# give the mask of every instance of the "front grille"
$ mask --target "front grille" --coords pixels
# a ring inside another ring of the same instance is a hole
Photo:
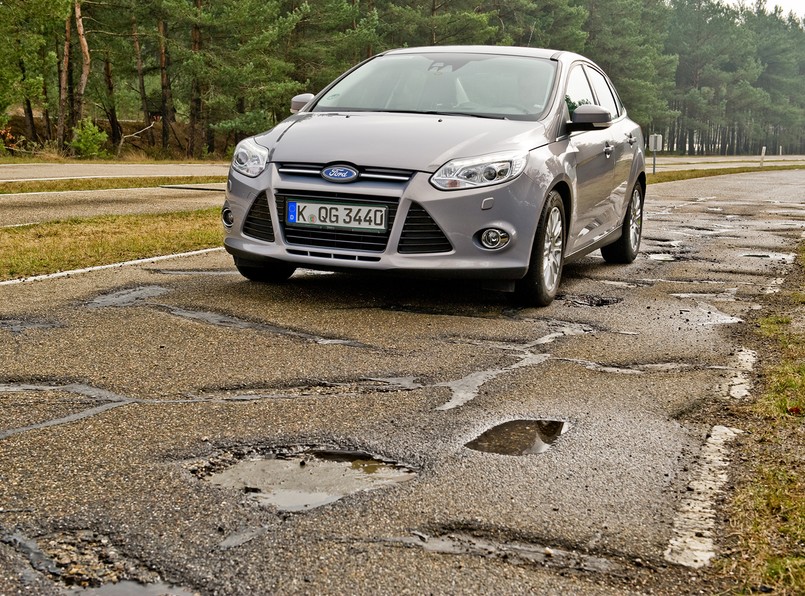
[[[269,242],[274,242],[275,238],[270,210],[268,204],[266,193],[262,193],[257,196],[250,209],[245,220],[243,228],[243,234],[257,239]]]
[[[423,207],[416,203],[412,203],[409,209],[398,246],[398,252],[402,254],[421,254],[450,252],[454,248],[440,228]]]
[[[382,252],[386,249],[391,229],[395,219],[399,200],[395,197],[375,197],[336,192],[286,191],[278,190],[275,195],[278,217],[285,240],[287,244],[331,249]],[[286,225],[286,202],[294,199],[301,199],[334,203],[347,203],[353,205],[385,205],[388,209],[387,230],[382,233],[295,227]]]
[[[396,183],[407,183],[412,177],[414,172],[410,170],[406,170],[390,168],[368,167],[356,167],[359,174],[357,182],[362,181],[376,181]],[[289,175],[321,178],[321,173],[327,164],[293,163],[282,163],[277,165],[278,172],[283,175]]]

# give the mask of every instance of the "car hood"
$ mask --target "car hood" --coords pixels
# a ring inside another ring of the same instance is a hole
[[[509,150],[530,150],[546,143],[545,128],[541,122],[492,119],[461,116],[359,112],[345,113],[300,113],[286,120],[270,131],[254,139],[269,149],[271,162],[315,163],[319,164],[338,163],[433,172],[451,159],[471,157]]]

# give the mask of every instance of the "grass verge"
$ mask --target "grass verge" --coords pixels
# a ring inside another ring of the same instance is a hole
[[[0,229],[0,279],[6,280],[175,253],[222,246],[222,233],[218,207],[209,209],[163,214],[126,215],[77,218],[19,227]]]
[[[762,346],[766,364],[762,367],[763,387],[760,397],[752,403],[736,408],[744,429],[750,431],[743,455],[749,465],[738,478],[734,496],[726,511],[730,524],[731,557],[722,561],[720,572],[727,577],[740,579],[736,587],[736,593],[770,593],[793,596],[805,594],[805,302],[801,290],[805,283],[805,245],[802,245],[798,264],[782,292],[769,301],[769,314],[756,321],[755,338]]]
[[[35,180],[4,182],[0,182],[0,194],[43,192],[83,191],[134,188],[145,188],[174,185],[220,183],[226,182],[226,178],[221,176],[141,176],[139,177],[102,178],[86,178],[47,180]]]
[[[746,173],[776,171],[799,170],[805,169],[805,165],[787,165],[785,166],[745,167],[725,168],[703,169],[694,169],[678,170],[654,173],[647,173],[647,183],[651,184],[691,179],[696,178]],[[650,160],[647,164],[647,169],[650,169]]]

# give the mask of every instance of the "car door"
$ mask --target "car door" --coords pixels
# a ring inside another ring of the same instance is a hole
[[[572,208],[566,254],[571,254],[593,243],[602,231],[604,203],[611,194],[614,181],[614,161],[612,157],[613,133],[607,128],[572,132],[569,137],[568,152],[575,155],[575,199]],[[565,99],[570,117],[577,106],[598,104],[583,65],[579,62],[572,67],[567,80]]]
[[[586,65],[585,70],[596,97],[597,104],[610,112],[613,122],[608,131],[611,151],[610,158],[613,169],[613,178],[609,192],[604,198],[604,202],[597,210],[602,226],[609,230],[619,226],[625,212],[626,202],[629,195],[628,183],[639,140],[634,123],[625,117],[624,110],[613,88],[605,75],[596,69]]]

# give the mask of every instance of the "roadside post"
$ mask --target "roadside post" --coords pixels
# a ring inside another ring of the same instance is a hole
[[[658,134],[650,134],[649,137],[649,148],[652,152],[653,156],[652,175],[656,173],[656,152],[662,150],[663,142],[662,135]]]

